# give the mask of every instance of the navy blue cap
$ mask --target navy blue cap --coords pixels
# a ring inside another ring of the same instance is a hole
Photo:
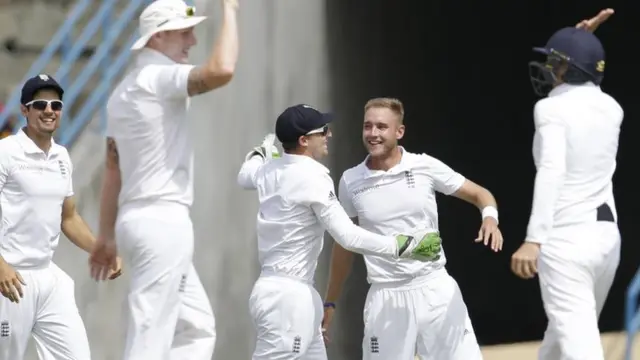
[[[21,97],[20,101],[23,106],[33,100],[34,95],[39,91],[45,89],[51,89],[57,92],[61,101],[63,96],[64,91],[57,81],[50,76],[46,74],[41,74],[31,78],[24,83],[21,93]]]
[[[605,51],[599,39],[591,32],[573,27],[566,27],[554,33],[543,48],[533,48],[535,52],[558,57],[572,65],[597,78],[603,76],[605,64]]]
[[[281,143],[286,143],[297,142],[300,136],[306,135],[309,132],[323,127],[332,121],[332,115],[320,112],[309,105],[299,104],[285,109],[277,118],[275,129],[276,136]]]

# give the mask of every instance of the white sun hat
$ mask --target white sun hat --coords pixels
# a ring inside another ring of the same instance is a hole
[[[186,29],[194,26],[206,19],[206,16],[195,16],[195,7],[189,6],[182,0],[156,0],[144,9],[139,18],[139,31],[141,36],[131,47],[132,50],[138,50],[143,48],[154,34],[164,31]]]

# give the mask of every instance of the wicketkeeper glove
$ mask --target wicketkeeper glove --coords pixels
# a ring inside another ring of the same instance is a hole
[[[441,239],[438,231],[432,230],[422,230],[418,231],[412,235],[398,235],[396,238],[398,245],[398,256],[401,258],[409,258],[425,262],[430,261],[436,261],[440,259],[441,255]]]
[[[244,161],[248,160],[254,156],[257,155],[261,156],[263,160],[267,160],[275,158],[279,158],[280,156],[279,152],[277,148],[274,144],[275,138],[275,134],[271,133],[266,135],[261,145],[252,149],[246,156]]]

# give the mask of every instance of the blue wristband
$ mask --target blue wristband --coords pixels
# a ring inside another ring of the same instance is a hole
[[[334,310],[336,306],[335,303],[329,302],[325,302],[324,305],[325,308],[334,308]]]

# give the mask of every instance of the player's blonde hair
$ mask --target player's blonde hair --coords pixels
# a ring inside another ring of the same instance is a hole
[[[402,103],[399,99],[382,97],[383,98],[375,98],[371,99],[365,104],[364,111],[366,112],[372,108],[385,108],[389,109],[398,116],[398,120],[401,125],[403,123],[404,113],[404,108]]]

